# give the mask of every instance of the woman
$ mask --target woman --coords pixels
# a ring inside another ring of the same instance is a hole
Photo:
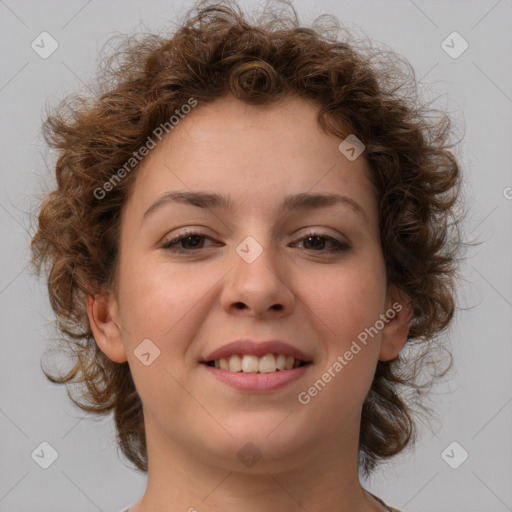
[[[458,234],[451,228],[460,181],[458,165],[448,148],[448,119],[433,121],[410,91],[405,70],[394,57],[355,49],[356,42],[339,42],[318,30],[301,28],[296,18],[278,14],[252,25],[234,4],[207,6],[201,3],[172,37],[146,36],[123,47],[108,65],[96,100],[64,104],[48,118],[45,128],[48,142],[61,153],[56,168],[58,187],[43,202],[32,247],[36,266],[47,265],[51,301],[76,363],[67,375],[47,376],[55,383],[83,383],[84,394],[73,402],[85,410],[103,414],[113,411],[120,446],[129,461],[149,475],[145,495],[126,511],[317,511],[362,512],[395,510],[363,488],[358,478],[414,442],[414,424],[404,391],[416,388],[415,365],[452,318]]]

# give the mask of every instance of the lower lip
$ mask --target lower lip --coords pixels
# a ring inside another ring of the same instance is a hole
[[[260,392],[273,391],[282,388],[287,385],[303,376],[311,364],[289,370],[281,370],[270,373],[255,373],[233,372],[228,370],[218,369],[212,366],[202,365],[217,378],[226,384],[238,390],[253,392]]]

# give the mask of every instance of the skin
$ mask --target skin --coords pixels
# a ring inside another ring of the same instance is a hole
[[[128,362],[144,407],[149,463],[147,492],[133,508],[132,512],[219,511],[315,511],[366,512],[386,510],[361,487],[358,476],[358,440],[362,405],[372,381],[377,361],[395,358],[406,343],[410,314],[404,295],[387,283],[378,229],[377,199],[369,178],[370,169],[364,155],[351,162],[337,148],[342,139],[325,133],[317,122],[318,105],[310,101],[289,98],[277,104],[252,107],[228,94],[210,105],[199,105],[141,162],[131,196],[122,211],[119,271],[116,292],[88,298],[88,313],[96,341],[104,353],[115,362]],[[240,338],[284,340],[310,355],[314,361],[304,376],[278,391],[250,394],[232,389],[212,376],[198,360],[218,347]],[[344,353],[363,330],[373,325],[395,303],[403,308],[306,406],[298,402],[297,394],[308,389]],[[210,191],[231,197],[234,210],[210,209],[169,202],[141,220],[148,207],[167,191]],[[283,213],[279,209],[285,194],[341,193],[361,205],[363,216],[345,204]],[[196,248],[189,239],[174,246],[190,252],[180,255],[161,245],[182,233],[187,226],[205,235]],[[147,367],[133,353],[143,339],[149,339],[160,349],[160,356]],[[264,251],[250,264],[240,257],[235,248],[248,236],[252,236]],[[236,455],[247,442],[252,442],[263,456],[254,466],[246,467]],[[351,246],[338,253],[327,253],[337,245],[322,239],[308,239],[310,229]]]

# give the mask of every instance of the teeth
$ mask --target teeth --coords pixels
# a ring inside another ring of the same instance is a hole
[[[276,359],[276,368],[279,370],[284,370],[286,366],[286,361],[287,357],[285,355],[281,354],[279,354]]]
[[[228,367],[229,365],[229,370],[234,372],[238,372],[242,371],[242,358],[238,355],[234,355],[229,358]]]
[[[244,355],[242,359],[242,370],[243,372],[252,373],[258,372],[259,366],[258,357],[253,355]]]
[[[271,373],[276,371],[276,362],[275,358],[273,354],[268,354],[259,359],[259,372],[262,373]]]
[[[235,372],[256,373],[271,373],[284,370],[289,370],[300,366],[300,360],[296,360],[293,356],[287,356],[283,354],[274,355],[270,353],[260,357],[253,355],[233,355],[228,358],[223,358],[214,361],[214,367]]]

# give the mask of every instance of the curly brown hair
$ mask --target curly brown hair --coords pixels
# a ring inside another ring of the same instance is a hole
[[[379,361],[373,382],[363,406],[359,448],[361,468],[367,475],[379,462],[400,452],[416,438],[412,407],[403,391],[417,393],[423,385],[416,378],[453,316],[460,232],[457,208],[461,179],[458,165],[449,143],[451,124],[448,115],[430,108],[418,98],[416,78],[409,64],[393,52],[378,50],[345,34],[343,42],[339,39],[340,25],[333,17],[320,16],[309,29],[302,27],[293,8],[286,1],[283,9],[267,8],[253,23],[233,1],[212,5],[199,2],[170,37],[153,34],[132,34],[106,56],[92,85],[94,96],[76,94],[66,99],[47,116],[43,132],[48,145],[59,151],[56,166],[57,188],[44,197],[38,211],[38,229],[32,241],[32,261],[38,273],[45,267],[51,305],[56,315],[63,345],[59,350],[69,350],[74,366],[59,377],[43,370],[50,381],[66,385],[70,399],[83,410],[99,414],[114,413],[118,444],[125,456],[141,471],[148,471],[143,409],[128,364],[111,361],[95,343],[87,315],[86,298],[105,290],[115,290],[121,209],[130,193],[138,165],[107,189],[105,185],[145,143],[154,129],[165,123],[190,97],[205,105],[228,93],[250,104],[267,104],[291,95],[314,100],[319,107],[318,122],[324,131],[343,137],[352,132],[363,142],[378,196],[380,235],[388,281],[407,293],[413,313],[407,344],[420,350],[408,350],[392,361]],[[83,393],[75,399],[70,392],[70,384],[78,384]]]

